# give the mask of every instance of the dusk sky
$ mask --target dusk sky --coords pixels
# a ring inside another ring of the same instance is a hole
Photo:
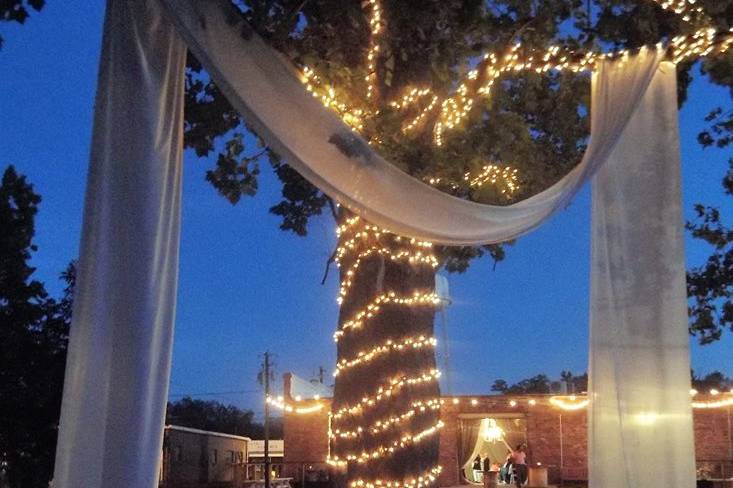
[[[267,211],[279,199],[279,185],[266,167],[259,194],[232,207],[203,178],[214,162],[186,153],[185,164],[180,276],[171,391],[173,400],[185,394],[237,404],[262,413],[262,399],[255,379],[264,350],[274,352],[278,373],[289,371],[310,379],[322,365],[331,374],[335,359],[335,346],[331,337],[337,321],[336,274],[333,269],[325,286],[320,284],[325,264],[335,245],[334,224],[327,216],[315,220],[306,239],[278,230],[279,219]],[[0,170],[12,164],[31,181],[43,198],[36,226],[35,278],[45,282],[52,295],[59,295],[63,286],[57,276],[78,253],[104,1],[70,0],[50,3],[22,27],[4,23],[0,32],[6,42],[0,53]],[[556,379],[561,370],[586,371],[588,329],[590,189],[586,187],[570,206],[539,229],[507,249],[507,258],[494,269],[491,260],[476,261],[465,275],[449,275],[453,304],[445,313],[450,361],[443,383],[444,392],[460,394],[486,394],[495,378],[514,381],[543,372]],[[720,182],[726,170],[729,151],[701,150],[695,137],[704,125],[703,117],[718,103],[730,105],[729,93],[698,77],[680,117],[683,158],[684,209],[690,219],[694,202],[720,206],[729,225],[733,220],[733,198],[724,196]],[[698,373],[720,370],[733,376],[733,333],[728,332],[720,343],[700,348],[692,338],[692,365]],[[687,238],[688,266],[701,263],[709,252],[708,247]],[[436,336],[442,340],[442,317],[436,314]]]

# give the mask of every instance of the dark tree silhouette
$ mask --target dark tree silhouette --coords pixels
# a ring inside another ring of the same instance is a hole
[[[216,401],[206,401],[185,397],[180,400],[168,404],[166,414],[166,423],[186,427],[249,437],[253,439],[262,439],[264,435],[262,424],[254,421],[254,415],[252,411],[241,409],[233,405],[226,405]],[[276,418],[271,421],[271,438],[282,438],[282,420]]]
[[[28,263],[36,248],[32,241],[35,230],[34,221],[41,198],[33,190],[32,186],[10,166],[4,172],[0,186],[0,453],[6,472],[0,473],[13,488],[46,487],[52,474],[63,381],[75,273],[72,262],[62,276],[67,285],[63,298],[59,301],[49,298],[42,284],[31,277],[35,270]]]

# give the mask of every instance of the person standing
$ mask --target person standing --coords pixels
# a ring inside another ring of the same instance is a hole
[[[512,454],[513,450],[509,449],[504,463],[500,469],[500,473],[499,477],[501,482],[508,485],[511,481],[512,467]]]
[[[480,455],[477,455],[473,462],[472,468],[474,477],[474,481],[478,483],[482,482],[482,461]]]
[[[483,472],[485,473],[491,471],[491,462],[488,456],[488,454],[483,454],[482,464]]]
[[[484,488],[496,488],[498,479],[498,470],[494,470],[487,452],[482,454],[483,460],[483,484]]]
[[[526,455],[527,445],[524,443],[518,444],[515,450],[508,444],[506,440],[502,438],[504,445],[509,449],[510,453],[507,460],[511,460],[511,470],[515,480],[517,488],[521,487],[522,485],[526,483],[528,476],[528,468],[526,463],[527,453]]]
[[[519,488],[526,483],[528,475],[528,468],[526,462],[526,444],[519,444],[516,449],[512,451],[512,455],[513,469],[517,488]]]

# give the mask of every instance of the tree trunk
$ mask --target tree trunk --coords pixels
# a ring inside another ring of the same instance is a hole
[[[345,472],[349,487],[420,487],[430,485],[438,478],[438,439],[440,398],[433,332],[434,312],[438,302],[434,292],[436,261],[430,244],[399,237],[342,212],[337,259],[340,270],[340,302],[339,327],[334,337],[337,342],[337,369],[330,430],[330,462]]]

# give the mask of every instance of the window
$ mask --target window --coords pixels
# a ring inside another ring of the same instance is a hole
[[[216,465],[218,461],[218,453],[217,449],[210,449],[209,461],[211,465]]]
[[[183,461],[183,450],[181,445],[177,445],[174,447],[173,454],[173,459],[177,462],[179,462]]]

